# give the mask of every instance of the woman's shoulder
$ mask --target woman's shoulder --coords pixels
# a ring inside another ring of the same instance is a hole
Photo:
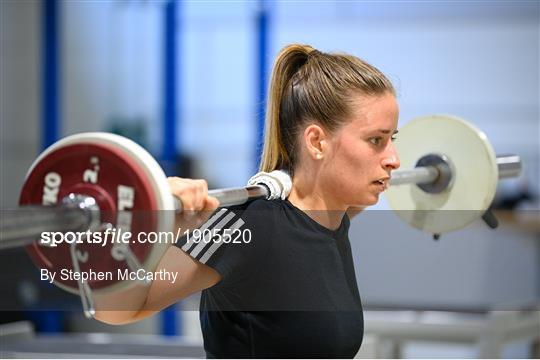
[[[237,212],[254,211],[271,211],[280,209],[284,207],[285,201],[280,199],[276,200],[269,200],[261,198],[253,200],[244,203],[239,205],[229,206],[227,208],[228,210]]]
[[[284,200],[276,200],[256,199],[243,204],[227,208],[227,210],[234,212],[247,223],[264,225],[268,225],[276,222],[281,210],[284,206]]]
[[[275,200],[270,200],[259,198],[261,199],[256,199],[247,203],[245,206],[245,210],[274,210],[282,208],[285,201],[279,199]]]

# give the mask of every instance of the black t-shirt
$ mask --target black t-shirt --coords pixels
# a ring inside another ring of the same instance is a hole
[[[362,308],[357,286],[348,236],[349,220],[345,215],[340,226],[337,230],[329,230],[315,221],[288,201],[256,200],[246,205],[219,210],[195,233],[188,238],[183,238],[177,245],[189,255],[219,272],[223,279],[217,284],[201,293],[200,317],[205,349],[208,357],[297,357],[350,358],[355,356],[362,342],[363,332]]]

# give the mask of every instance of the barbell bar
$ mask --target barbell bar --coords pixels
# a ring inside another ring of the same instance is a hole
[[[74,232],[92,229],[92,224],[99,223],[99,210],[93,198],[86,196],[75,197],[76,194],[71,194],[62,200],[58,206],[29,205],[20,207],[16,210],[10,210],[4,211],[0,237],[0,249],[19,247],[31,244],[43,231]],[[424,185],[432,185],[451,174],[446,168],[440,165],[420,166],[412,169],[391,171],[390,186],[409,184]],[[258,198],[268,198],[270,194],[269,188],[264,185],[253,185],[249,186],[210,190],[208,194],[219,200],[221,207],[239,205]],[[521,161],[518,155],[509,154],[497,156],[497,160],[499,179],[519,176],[521,172]],[[182,211],[182,202],[174,196],[174,206],[176,211]],[[438,189],[439,192],[446,189]]]
[[[91,228],[92,224],[99,222],[99,209],[95,204],[95,200],[90,197],[79,197],[76,201],[73,193],[69,196],[62,200],[58,206],[27,205],[14,210],[4,210],[2,226],[0,236],[0,249],[19,247],[30,244],[44,231],[56,231],[60,232],[77,231],[85,231]],[[390,185],[402,185],[406,184],[427,185],[433,184],[443,177],[448,176],[447,170],[439,166],[419,166],[413,169],[397,170],[391,173]],[[239,205],[251,200],[269,197],[270,191],[266,185],[253,185],[249,186],[210,190],[209,195],[218,199],[221,207]],[[521,172],[521,161],[518,155],[497,155],[497,160],[499,179],[519,176]],[[174,198],[176,211],[182,211],[182,205],[180,199]]]

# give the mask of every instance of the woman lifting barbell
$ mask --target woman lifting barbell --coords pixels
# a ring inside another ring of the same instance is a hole
[[[249,241],[233,242],[212,242],[203,232],[187,234],[175,247],[168,248],[157,269],[180,273],[179,279],[174,284],[156,279],[149,287],[138,286],[121,293],[95,296],[96,318],[106,323],[121,324],[144,318],[202,289],[200,317],[207,357],[353,357],[361,346],[363,330],[363,317],[348,237],[349,221],[348,210],[375,204],[388,184],[391,171],[399,167],[399,160],[392,141],[397,132],[398,108],[392,84],[378,69],[351,55],[324,53],[306,45],[290,45],[281,50],[274,65],[270,87],[261,171],[288,170],[294,182],[288,199],[271,201],[256,200],[244,205],[217,211],[200,229],[221,231],[228,229],[249,231]],[[209,196],[205,181],[168,178],[172,193],[182,200],[184,209],[206,214],[218,208],[218,201]],[[108,304],[121,300],[128,311],[108,311]]]

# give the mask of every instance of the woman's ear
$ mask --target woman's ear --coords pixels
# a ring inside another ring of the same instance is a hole
[[[326,143],[326,133],[322,127],[316,124],[309,124],[304,131],[304,142],[306,146],[309,156],[314,159],[318,160],[322,159],[325,155]]]

